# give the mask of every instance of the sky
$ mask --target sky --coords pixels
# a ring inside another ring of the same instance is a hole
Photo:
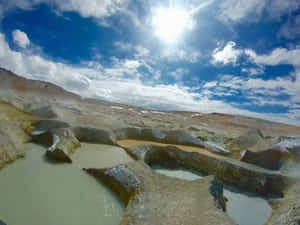
[[[159,110],[181,110],[207,113],[216,112],[261,118],[300,126],[300,0],[163,0],[30,0],[0,0],[0,66],[26,78],[52,82],[68,90],[83,96]]]

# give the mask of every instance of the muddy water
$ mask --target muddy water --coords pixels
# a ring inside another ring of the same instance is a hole
[[[35,225],[64,225],[68,224],[77,225],[97,225],[119,225],[123,212],[123,205],[113,193],[95,179],[77,167],[70,164],[58,164],[48,161],[44,156],[45,149],[35,144],[27,144],[28,152],[26,158],[17,161],[0,170],[0,219],[9,225],[22,225],[26,224]]]
[[[272,209],[266,200],[260,196],[248,193],[229,186],[224,186],[224,195],[228,200],[227,205],[226,203],[228,217],[231,217],[234,222],[239,225],[264,225],[270,217],[272,213]],[[167,176],[174,177],[186,180],[195,180],[200,179],[203,177],[200,173],[196,173],[192,171],[184,170],[175,170],[163,169],[159,167],[152,167],[157,172],[163,174]]]
[[[72,159],[74,164],[77,165],[82,168],[109,168],[132,161],[132,160],[125,150],[122,149],[114,146],[106,145],[95,144],[81,143],[81,147],[76,149],[76,150],[71,157]]]
[[[217,158],[223,158],[224,156],[217,154],[213,153],[209,151],[204,148],[189,146],[184,145],[166,144],[157,142],[147,141],[138,140],[128,139],[124,139],[126,140],[121,140],[117,142],[119,145],[126,148],[127,147],[131,147],[139,145],[148,145],[167,146],[175,146],[181,149],[182,150],[189,152],[196,152]]]

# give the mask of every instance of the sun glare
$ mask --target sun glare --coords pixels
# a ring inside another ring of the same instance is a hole
[[[191,20],[188,12],[186,12],[178,8],[172,7],[168,8],[162,8],[158,9],[153,19],[153,24],[155,27],[156,31],[156,35],[163,40],[167,42],[174,42],[183,34],[184,30],[188,27],[191,22]]]

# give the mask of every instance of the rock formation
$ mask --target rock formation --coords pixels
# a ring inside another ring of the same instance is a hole
[[[207,177],[203,179],[195,181],[186,181],[174,178],[170,178],[152,171],[153,170],[141,161],[137,161],[128,164],[109,169],[100,170],[94,169],[87,169],[87,171],[103,181],[121,196],[127,206],[121,224],[124,225],[144,225],[149,224],[153,225],[166,224],[178,225],[185,224],[193,225],[204,224],[218,224],[229,225],[234,224],[230,218],[223,212],[219,199],[223,197],[218,190],[215,190],[214,177]],[[210,193],[218,193],[216,196]]]
[[[72,153],[76,148],[80,146],[80,143],[74,135],[70,129],[62,128],[57,128],[59,129],[54,129],[41,134],[35,135],[32,136],[32,137],[34,141],[47,146],[48,148],[46,155],[50,158],[52,158],[59,161],[66,162],[72,162],[71,157],[70,157]]]

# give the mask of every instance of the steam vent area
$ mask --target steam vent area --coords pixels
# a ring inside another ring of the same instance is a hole
[[[300,225],[300,131],[299,127],[250,118],[215,113],[209,114],[167,111],[156,111],[130,106],[82,98],[51,84],[38,81],[30,81],[11,74],[5,74],[6,83],[0,90],[0,225],[164,225]],[[10,83],[10,91],[5,90]]]

